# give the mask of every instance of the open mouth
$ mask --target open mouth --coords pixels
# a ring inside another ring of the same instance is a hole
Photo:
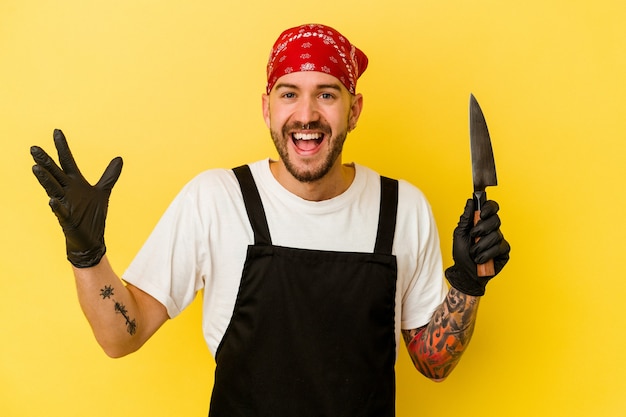
[[[299,150],[304,151],[312,151],[321,145],[324,139],[324,134],[320,133],[292,133],[292,140],[294,144]]]

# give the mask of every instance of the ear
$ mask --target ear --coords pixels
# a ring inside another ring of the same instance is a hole
[[[269,95],[267,94],[263,94],[262,97],[262,109],[263,117],[268,128],[270,128],[270,112]]]
[[[352,96],[352,102],[349,115],[348,126],[348,131],[351,131],[355,129],[363,107],[363,97],[360,93]]]

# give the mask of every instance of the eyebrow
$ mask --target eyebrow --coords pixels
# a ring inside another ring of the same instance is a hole
[[[337,83],[333,83],[331,84],[320,84],[315,87],[319,90],[326,89],[331,89],[339,91],[341,91],[341,86]],[[298,90],[300,89],[297,85],[288,83],[278,83],[275,87],[277,90],[283,88],[293,89]]]

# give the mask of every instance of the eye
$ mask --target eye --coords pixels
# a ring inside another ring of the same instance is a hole
[[[332,93],[328,93],[327,92],[320,94],[320,98],[322,98],[324,100],[330,100],[334,98],[334,95]]]
[[[287,92],[283,94],[282,93],[282,97],[288,99],[289,99],[295,98],[295,93],[291,92]]]

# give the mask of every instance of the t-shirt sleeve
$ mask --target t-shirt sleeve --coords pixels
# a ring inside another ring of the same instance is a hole
[[[443,301],[448,291],[444,278],[439,236],[434,217],[430,205],[420,190],[401,180],[400,199],[404,202],[399,208],[398,223],[396,229],[400,239],[396,239],[396,251],[399,258],[399,271],[402,309],[400,329],[412,329],[424,326],[430,321],[434,312]]]
[[[198,196],[198,179],[187,184],[174,199],[165,212],[138,253],[122,276],[124,280],[152,296],[165,306],[170,318],[174,318],[194,300],[196,293],[203,287],[203,278],[200,273],[202,264],[206,258],[206,240],[201,237],[206,235],[206,226],[203,222],[199,211]]]

